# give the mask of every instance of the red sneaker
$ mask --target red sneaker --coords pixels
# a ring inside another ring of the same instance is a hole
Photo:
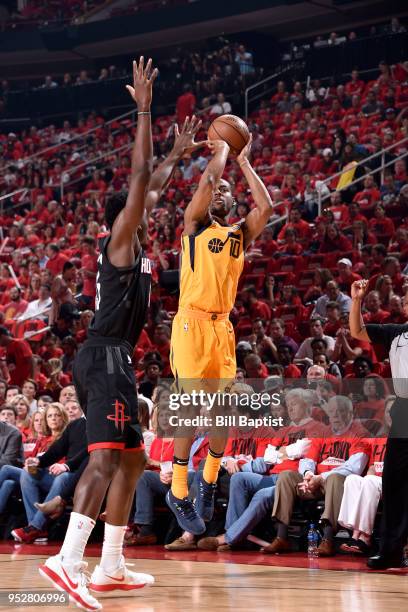
[[[43,539],[48,537],[48,532],[36,528],[30,525],[22,528],[14,529],[11,533],[15,541],[20,542],[25,544],[29,544],[33,543],[36,539]]]

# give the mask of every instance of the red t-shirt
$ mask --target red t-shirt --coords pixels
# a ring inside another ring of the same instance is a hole
[[[25,380],[31,377],[32,371],[32,351],[29,344],[25,340],[19,339],[13,339],[6,348],[7,362],[9,367],[10,377],[9,385],[17,385],[21,387]],[[10,368],[10,365],[14,365],[14,368]]]
[[[250,314],[252,319],[260,318],[265,321],[269,321],[271,318],[271,310],[269,306],[264,302],[258,299],[255,303],[251,304],[249,308]]]
[[[151,444],[149,457],[153,460],[160,462],[160,463],[173,460],[174,452],[174,439],[170,440],[162,438],[155,438]],[[160,471],[160,468],[152,466],[150,469],[157,471]]]
[[[369,440],[369,443],[371,451],[369,462],[369,467],[374,467],[375,471],[375,475],[382,476],[384,460],[387,438],[383,437],[381,438],[373,438]]]
[[[193,93],[187,92],[179,97],[177,101],[176,109],[177,113],[177,118],[179,123],[183,122],[187,116],[192,116],[196,105],[196,99]]]
[[[341,466],[353,455],[359,453],[365,453],[369,458],[370,454],[370,448],[368,443],[368,439],[363,436],[368,434],[359,423],[353,423],[349,430],[340,436],[336,436],[313,440],[307,456],[309,458],[316,462],[316,473],[321,474]]]
[[[257,456],[263,457],[268,444],[270,444],[278,448],[284,447],[293,444],[298,440],[307,439],[320,441],[322,437],[327,434],[328,428],[322,423],[311,418],[306,420],[303,424],[299,425],[292,424],[284,428],[280,431],[280,435],[274,438],[261,440],[257,450]],[[271,467],[269,473],[279,473],[285,470],[298,470],[299,459],[286,459],[281,462]]]
[[[82,292],[84,296],[94,297],[96,293],[96,277],[89,277],[84,274],[83,277],[83,287]],[[81,264],[84,269],[91,272],[97,273],[97,254],[94,255],[84,254],[81,259]]]
[[[61,253],[59,253],[55,258],[51,260],[51,259],[47,261],[46,266],[46,268],[50,270],[53,275],[55,276],[62,273],[63,267],[66,261],[68,261],[68,257],[67,257]]]

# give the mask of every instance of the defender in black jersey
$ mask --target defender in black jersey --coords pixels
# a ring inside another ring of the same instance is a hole
[[[127,87],[139,109],[135,141],[132,155],[132,165],[129,191],[126,198],[119,194],[112,197],[106,204],[105,217],[111,232],[102,242],[98,264],[96,310],[87,341],[79,352],[74,365],[74,380],[80,401],[86,414],[89,460],[75,491],[74,508],[60,554],[50,558],[40,568],[40,573],[60,589],[64,589],[78,606],[88,610],[99,610],[102,606],[89,592],[88,587],[97,592],[118,589],[132,590],[154,582],[153,576],[128,571],[122,554],[123,540],[138,477],[144,471],[145,459],[142,433],[137,420],[137,406],[136,383],[131,361],[133,350],[144,324],[150,293],[150,264],[141,247],[146,231],[145,208],[146,192],[151,177],[153,153],[150,110],[153,83],[157,74],[150,59],[144,69],[144,59],[133,63],[134,84]],[[100,565],[95,568],[89,585],[84,573],[83,555],[85,547],[106,496],[105,536]]]
[[[107,254],[110,236],[100,241],[100,254],[98,258],[97,291],[95,306],[95,315],[88,332],[88,338],[75,360],[73,372],[75,385],[79,401],[87,417],[88,451],[104,448],[123,450],[143,449],[143,439],[141,430],[138,424],[136,383],[132,362],[133,351],[144,325],[150,296],[151,274],[151,263],[141,248],[134,265],[130,267],[118,268],[112,265]]]

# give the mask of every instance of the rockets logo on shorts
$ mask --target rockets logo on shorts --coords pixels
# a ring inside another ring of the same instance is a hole
[[[108,415],[106,418],[109,420],[113,420],[117,429],[119,429],[123,434],[125,422],[130,421],[130,416],[125,415],[125,405],[117,400],[114,403],[114,410],[115,410],[114,414]]]

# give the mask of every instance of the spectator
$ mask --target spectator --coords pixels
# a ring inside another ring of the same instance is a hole
[[[32,377],[33,373],[33,358],[31,349],[29,345],[25,340],[14,338],[10,333],[6,327],[0,326],[0,346],[4,347],[6,351],[6,363],[9,374],[9,384],[21,386],[25,380]]]
[[[334,348],[335,340],[330,336],[326,336],[323,331],[322,319],[317,318],[310,320],[310,330],[311,336],[305,339],[300,346],[295,356],[295,362],[305,360],[303,359],[307,358],[312,361],[313,357],[313,352],[311,344],[313,340],[317,338],[325,340],[327,344],[327,348],[328,356],[330,357]]]
[[[366,311],[363,317],[364,323],[375,323],[379,324],[383,322],[388,316],[388,312],[381,309],[380,295],[378,291],[370,291],[367,295],[364,302],[364,306]]]
[[[53,78],[49,75],[48,74],[45,78],[44,82],[40,87],[43,89],[52,89],[58,87],[58,83],[52,79]]]
[[[183,88],[183,94],[179,96],[177,100],[176,107],[176,115],[178,124],[182,125],[187,117],[190,116],[190,117],[194,114],[196,105],[196,98],[192,92],[191,85],[185,84]]]
[[[249,76],[254,74],[253,57],[251,53],[246,50],[245,46],[242,44],[238,46],[237,52],[235,58],[235,62],[238,64],[241,76]]]
[[[229,114],[232,112],[232,108],[230,103],[229,102],[225,100],[225,97],[223,93],[219,93],[218,95],[217,93],[217,102],[211,107],[210,111],[210,115],[220,115]]]
[[[314,439],[310,449],[299,463],[299,472],[287,471],[280,474],[277,484],[272,515],[277,524],[277,537],[263,552],[271,554],[287,552],[290,548],[287,533],[296,497],[325,500],[325,509],[321,518],[323,525],[323,538],[318,548],[320,557],[335,555],[334,538],[337,528],[345,478],[351,474],[361,475],[366,467],[370,452],[367,443],[363,438],[365,432],[353,423],[353,403],[345,396],[336,396],[329,400],[327,411],[329,415],[332,434],[329,438]]]
[[[55,409],[56,405],[52,405],[43,413],[38,413],[39,431],[32,449],[25,457],[34,458],[44,453],[55,440],[60,436],[62,431],[66,424],[63,418],[59,418],[58,412]],[[19,483],[23,470],[22,468],[13,466],[3,466],[0,470],[0,513],[5,510],[9,497]]]
[[[65,255],[61,253],[58,244],[52,243],[47,246],[46,251],[47,256],[48,260],[45,267],[55,276],[62,273],[64,264],[69,260]]]
[[[45,316],[50,310],[52,304],[51,291],[51,286],[46,284],[41,284],[39,288],[38,298],[28,303],[26,309],[16,318],[20,321],[24,321]]]
[[[351,304],[351,297],[341,292],[337,284],[334,280],[330,280],[327,284],[325,290],[325,294],[318,299],[311,316],[314,317],[319,316],[325,318],[327,317],[326,309],[328,302],[335,302],[339,304],[341,314],[349,312]]]
[[[150,359],[145,363],[144,368],[145,374],[139,385],[139,392],[146,397],[150,399],[152,398],[152,395],[155,388],[159,383],[162,370],[163,367],[161,361],[154,359]]]
[[[293,349],[290,345],[282,344],[282,343],[277,346],[278,357],[280,365],[284,367],[283,374],[284,378],[288,379],[297,378],[301,378],[302,374],[300,369],[293,363],[294,357],[294,353]]]
[[[338,270],[338,275],[337,279],[339,290],[345,292],[350,293],[351,284],[355,281],[361,279],[361,276],[352,270],[352,263],[350,259],[346,258],[342,258],[337,262]]]
[[[16,286],[10,290],[9,295],[11,301],[4,306],[4,311],[5,320],[9,320],[18,318],[27,308],[28,302],[22,298],[22,293],[21,289]]]
[[[22,394],[28,402],[29,406],[29,415],[33,414],[37,409],[37,404],[36,397],[38,389],[37,383],[31,379],[27,379],[22,386]]]
[[[16,395],[11,401],[10,405],[16,409],[17,414],[16,427],[21,431],[23,438],[24,443],[31,432],[31,421],[29,411],[30,406],[28,400],[22,395]]]
[[[0,421],[0,468],[3,466],[18,466],[22,465],[23,459],[22,435],[17,428],[5,421]],[[4,411],[0,411],[0,413]]]
[[[13,406],[6,403],[1,406],[0,411],[0,422],[2,422],[7,423],[16,427],[17,417],[17,409]]]
[[[82,241],[83,253],[81,260],[81,271],[83,279],[83,284],[81,298],[82,307],[94,307],[94,303],[96,291],[97,260],[96,243],[95,239],[89,236],[85,236]]]
[[[27,459],[26,468],[22,474],[20,482],[28,522],[27,526],[13,530],[12,535],[17,542],[32,543],[38,538],[48,538],[46,527],[47,518],[41,511],[36,509],[35,504],[40,501],[40,492],[47,492],[45,499],[46,503],[58,495],[70,485],[78,480],[77,470],[84,468],[83,464],[87,457],[85,422],[85,418],[79,418],[69,423],[65,428],[62,434],[49,448],[46,452],[39,457]],[[51,404],[56,419],[60,418],[66,423],[67,417],[63,407],[57,404]],[[30,474],[28,470],[38,469],[36,477]],[[63,458],[66,463],[60,463]]]
[[[15,396],[22,393],[22,392],[21,388],[17,385],[12,385],[8,384],[5,399],[6,403],[10,402]]]
[[[269,306],[263,301],[258,299],[257,294],[257,289],[253,286],[245,288],[242,294],[242,299],[245,306],[248,310],[250,315],[253,319],[257,318],[261,318],[262,320],[269,321],[271,318],[271,310]]]

